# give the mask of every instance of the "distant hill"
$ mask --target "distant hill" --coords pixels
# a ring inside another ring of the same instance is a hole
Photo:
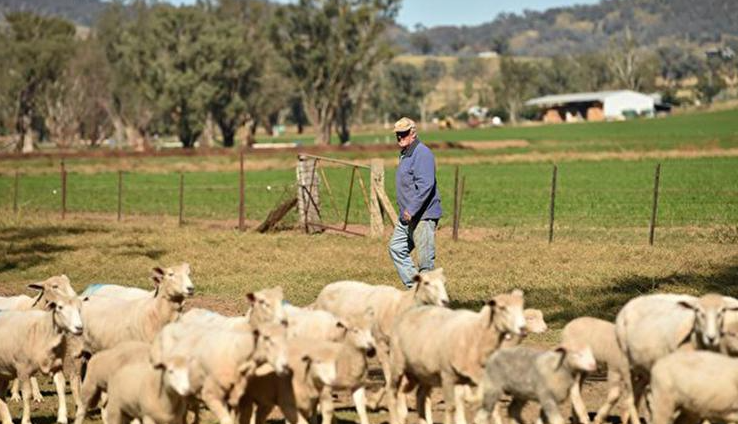
[[[91,26],[94,22],[96,18],[106,7],[106,3],[99,0],[0,0],[0,13],[12,11],[27,11],[32,12],[46,16],[57,16],[65,18],[79,25],[86,26]]]
[[[541,56],[599,50],[607,46],[612,36],[623,32],[628,27],[640,44],[649,46],[682,44],[694,46],[702,46],[738,42],[738,0],[602,0],[599,4],[554,8],[541,12],[527,11],[522,14],[501,14],[491,22],[476,26],[455,26],[435,27],[412,32],[397,30],[395,40],[410,53],[443,54],[465,54],[487,51],[508,51],[517,55]]]
[[[404,52],[415,54],[456,55],[474,54],[486,51],[508,52],[519,55],[543,56],[599,50],[607,46],[611,37],[629,28],[640,44],[650,46],[679,44],[692,47],[709,46],[726,43],[738,46],[738,0],[602,0],[599,4],[554,8],[541,12],[527,11],[521,14],[501,14],[488,23],[476,26],[443,26],[411,31],[399,26],[393,27],[388,34]],[[108,3],[101,0],[0,0],[0,12],[23,10],[70,19],[79,25],[90,26]]]

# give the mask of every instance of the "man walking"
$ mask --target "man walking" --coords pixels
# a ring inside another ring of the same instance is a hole
[[[408,118],[402,118],[393,125],[398,145],[401,150],[399,164],[396,173],[396,194],[399,211],[399,219],[389,244],[389,252],[402,282],[408,288],[414,286],[413,278],[418,272],[434,269],[435,251],[435,231],[438,221],[442,215],[440,198],[436,184],[434,156],[430,149],[419,140],[415,122]],[[416,246],[418,251],[418,268],[414,264],[410,254]]]

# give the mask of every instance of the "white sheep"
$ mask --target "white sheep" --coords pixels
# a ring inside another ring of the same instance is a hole
[[[181,316],[180,322],[202,325],[218,326],[222,328],[241,329],[248,329],[252,326],[256,326],[267,322],[280,323],[285,320],[283,304],[283,291],[281,287],[277,286],[272,288],[265,289],[246,294],[247,310],[244,316],[230,317],[205,309],[199,308],[190,309]]]
[[[509,294],[497,295],[478,312],[455,310],[434,306],[421,306],[409,310],[399,317],[391,334],[390,351],[391,372],[388,384],[390,424],[397,424],[405,419],[406,407],[403,396],[397,396],[403,376],[408,382],[405,392],[417,385],[417,410],[426,412],[426,417],[421,417],[421,423],[427,419],[426,398],[432,387],[441,386],[446,407],[444,422],[450,424],[454,415],[457,423],[465,423],[463,408],[457,408],[462,402],[459,391],[455,390],[456,385],[465,384],[478,385],[483,373],[484,360],[500,346],[506,334],[520,335],[524,332],[526,323],[523,311],[524,298],[521,291],[516,290]]]
[[[651,389],[650,406],[652,424],[672,424],[678,411],[678,423],[695,423],[704,421],[732,423],[738,421],[738,360],[721,354],[707,351],[679,351],[659,359],[652,368],[650,385]]]
[[[189,378],[189,361],[185,357],[174,355],[159,361],[147,361],[133,362],[119,368],[110,378],[108,385],[108,392],[107,415],[109,424],[127,424],[134,419],[138,419],[147,424],[184,424],[186,409],[186,397],[192,393]]]
[[[222,424],[232,424],[231,412],[237,407],[250,379],[259,367],[267,363],[279,374],[286,373],[287,365],[286,330],[282,324],[264,323],[248,331],[225,329],[210,326],[182,323],[174,323],[165,327],[154,341],[152,349],[152,359],[156,360],[174,355],[179,355],[193,360],[192,391],[215,415]]]
[[[591,317],[580,317],[569,322],[564,328],[561,335],[562,344],[581,344],[589,346],[597,363],[607,366],[607,384],[609,388],[605,403],[600,407],[594,419],[594,424],[600,424],[606,419],[609,413],[620,397],[624,376],[628,375],[628,361],[618,345],[614,323]],[[585,376],[579,373],[576,377],[577,382],[571,394],[572,406],[577,417],[581,423],[588,423],[589,419],[586,407],[581,397],[581,388]],[[627,417],[623,413],[621,417],[624,423]]]
[[[67,275],[61,275],[57,276],[53,276],[43,281],[29,284],[28,288],[40,292],[34,297],[23,295],[8,297],[0,297],[0,310],[14,310],[19,311],[36,309],[42,311],[45,307],[45,301],[47,298],[47,294],[60,294],[72,297],[77,295],[76,294]],[[58,421],[61,423],[66,423],[66,414],[65,384],[63,374],[60,372],[55,374],[53,379],[56,385],[58,398],[59,396]],[[32,376],[31,383],[33,400],[36,402],[41,402],[43,397],[39,389],[38,383],[36,378]],[[20,381],[16,379],[12,382],[11,395],[11,401],[21,401],[20,392]]]
[[[158,267],[153,269],[153,279],[157,286],[156,297],[136,300],[122,300],[104,297],[91,297],[83,306],[82,315],[87,325],[84,332],[84,350],[91,353],[110,348],[123,341],[142,341],[151,342],[159,331],[167,324],[177,319],[180,315],[185,298],[194,294],[194,286],[190,278],[190,267],[187,263],[164,269]]]
[[[81,296],[86,297],[96,296],[117,298],[123,300],[136,300],[155,297],[156,293],[156,289],[152,290],[146,290],[136,287],[132,287],[113,284],[96,283],[90,285],[82,292]]]
[[[30,409],[31,389],[30,378],[39,371],[46,374],[58,372],[62,368],[65,352],[64,333],[81,334],[83,327],[80,312],[81,302],[76,296],[72,297],[58,294],[46,298],[44,302],[46,310],[16,311],[4,311],[0,313],[0,332],[3,336],[3,342],[0,346],[0,413],[4,424],[12,423],[4,398],[6,390],[11,379],[18,378],[22,386],[23,409],[22,424],[30,424]]]
[[[137,341],[122,342],[111,349],[101,351],[92,356],[87,365],[85,377],[80,393],[81,401],[76,411],[75,424],[82,424],[89,408],[95,406],[100,400],[102,394],[106,393],[110,377],[122,367],[132,362],[148,362],[151,348],[149,343]],[[103,422],[107,422],[106,412],[103,412]]]
[[[250,424],[253,412],[253,405],[257,406],[255,420],[256,424],[264,424],[268,416],[275,406],[279,406],[287,422],[291,424],[307,424],[308,420],[313,416],[324,389],[334,383],[337,377],[337,369],[336,365],[338,348],[335,343],[313,338],[297,337],[287,339],[287,363],[291,373],[284,375],[278,375],[273,372],[259,373],[249,380],[245,394],[239,405],[239,424]]]
[[[374,337],[377,344],[377,355],[382,368],[385,379],[389,379],[389,340],[396,318],[415,306],[424,305],[446,306],[449,301],[445,286],[446,279],[443,272],[443,267],[438,269],[421,273],[414,277],[415,285],[409,290],[400,290],[392,286],[380,285],[372,285],[355,281],[342,281],[329,284],[322,289],[312,307],[330,312],[342,320],[350,320],[360,316],[370,307],[374,312],[375,317],[374,330]]]
[[[651,367],[659,359],[679,349],[719,349],[724,313],[738,308],[738,300],[714,294],[708,294],[698,298],[685,295],[663,294],[641,296],[631,300],[621,309],[616,318],[616,333],[618,344],[628,360],[628,376],[624,375],[627,413],[633,424],[638,424],[639,415],[637,409],[649,380]]]
[[[575,377],[578,373],[595,371],[596,363],[589,346],[580,344],[564,344],[551,351],[543,351],[521,346],[501,349],[493,353],[487,360],[481,385],[483,394],[483,402],[475,417],[475,424],[488,424],[492,414],[496,424],[501,424],[501,419],[495,409],[500,398],[505,393],[513,398],[508,409],[510,417],[517,423],[522,423],[521,412],[527,401],[537,401],[541,406],[541,413],[549,424],[564,424],[564,419],[559,410],[558,404],[564,401],[576,385]]]

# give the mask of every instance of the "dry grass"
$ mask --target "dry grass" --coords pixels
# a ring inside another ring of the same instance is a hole
[[[67,273],[78,291],[93,282],[119,283],[147,287],[150,268],[155,265],[189,261],[198,293],[190,303],[233,314],[242,310],[244,293],[264,287],[282,284],[288,301],[298,304],[309,303],[325,284],[338,279],[351,278],[376,283],[399,285],[386,251],[385,241],[331,234],[309,236],[293,231],[267,235],[235,232],[226,225],[210,222],[178,228],[174,218],[139,218],[136,222],[112,223],[108,217],[91,215],[74,216],[61,224],[55,217],[18,220],[0,217],[0,295],[24,293],[24,284],[55,274]],[[541,345],[554,344],[562,325],[574,316],[589,315],[611,318],[625,301],[633,296],[654,291],[682,291],[696,294],[711,290],[738,296],[738,249],[734,227],[679,230],[680,237],[668,237],[666,243],[653,247],[646,246],[640,230],[617,229],[608,234],[609,242],[591,242],[589,238],[573,239],[548,245],[540,231],[516,231],[493,229],[465,229],[458,243],[452,242],[447,227],[438,234],[438,265],[447,270],[449,294],[457,306],[476,308],[492,294],[518,287],[525,290],[529,305],[542,308],[554,330],[532,342]],[[38,422],[54,422],[55,400],[48,380],[43,387],[48,398],[40,405],[34,405],[34,419]],[[585,386],[585,399],[593,407],[603,399],[605,387],[601,382]],[[356,418],[343,397],[337,413],[341,422],[355,422]],[[372,423],[386,422],[386,412],[371,414]],[[13,416],[19,416],[19,404],[11,404]],[[203,422],[214,423],[214,418],[208,413]],[[90,421],[97,424],[100,416],[94,415]]]

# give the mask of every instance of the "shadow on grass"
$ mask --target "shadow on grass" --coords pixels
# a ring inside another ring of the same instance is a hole
[[[17,270],[26,270],[42,264],[53,259],[56,254],[74,250],[74,247],[53,241],[53,237],[82,235],[88,233],[105,233],[111,231],[100,227],[58,226],[41,226],[37,227],[12,227],[0,228],[0,250],[3,250],[3,254],[0,258],[0,274],[6,272]]]
[[[539,305],[545,311],[547,304],[556,305],[557,312],[546,314],[546,321],[558,327],[579,316],[587,315],[607,320],[613,321],[621,308],[631,299],[640,295],[663,292],[684,292],[687,286],[691,293],[700,294],[713,292],[738,298],[738,258],[735,258],[731,263],[720,265],[708,273],[673,273],[669,275],[655,278],[641,275],[633,275],[615,279],[605,287],[585,288],[576,291],[575,296],[564,296],[564,292],[551,289],[536,290],[532,294],[537,299],[547,299]]]
[[[738,257],[734,257],[731,262],[715,266],[711,272],[703,273],[674,273],[656,278],[636,274],[611,280],[606,285],[594,287],[582,287],[570,292],[555,286],[532,288],[526,292],[526,307],[540,308],[544,313],[546,323],[555,328],[560,328],[572,319],[582,316],[590,316],[613,321],[621,308],[631,299],[640,295],[664,292],[685,292],[685,287],[690,293],[699,294],[713,292],[738,298]],[[461,302],[451,300],[451,308],[462,308],[476,311],[480,310],[483,304],[482,300]]]

